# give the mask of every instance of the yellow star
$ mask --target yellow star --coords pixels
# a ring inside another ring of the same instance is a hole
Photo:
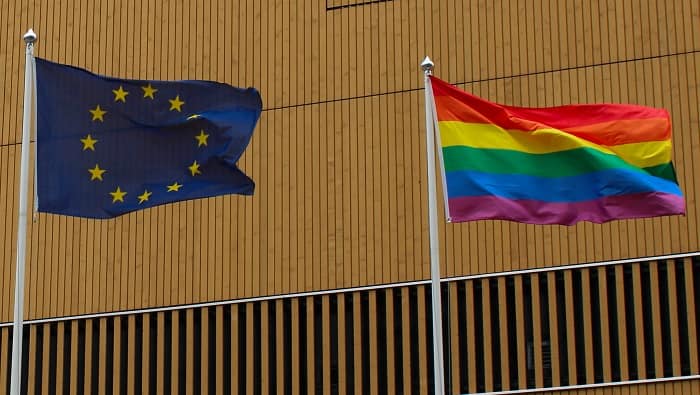
[[[83,144],[83,151],[89,149],[93,151],[94,151],[94,144],[100,140],[92,139],[92,138],[90,134],[88,134],[84,139],[80,139],[80,140]]]
[[[176,110],[179,112],[181,112],[181,106],[186,103],[185,102],[180,100],[179,95],[177,95],[176,98],[172,99],[168,99],[171,104],[170,110]]]
[[[199,169],[200,165],[198,164],[196,160],[195,160],[192,165],[187,168],[191,171],[192,176],[194,176],[197,174],[201,174],[201,172]]]
[[[190,120],[201,118],[201,115],[197,114],[194,114],[190,116],[185,119]]]
[[[144,92],[143,98],[149,98],[154,99],[154,93],[158,91],[158,90],[152,87],[150,83],[146,86],[141,87],[141,88]]]
[[[139,202],[139,204],[144,203],[142,202],[148,201],[150,196],[151,196],[152,192],[145,190],[143,194],[138,196]]]
[[[116,102],[119,101],[125,102],[126,97],[129,93],[128,91],[124,91],[121,85],[120,86],[118,90],[112,90],[112,91],[115,95],[114,101]]]
[[[99,105],[97,105],[95,109],[88,111],[93,115],[92,119],[93,121],[98,120],[102,122],[104,121],[103,116],[103,115],[107,113],[107,112],[101,109]]]
[[[174,184],[170,185],[167,186],[167,191],[170,192],[175,191],[179,191],[179,190],[182,186],[182,184],[178,184],[176,181]]]
[[[199,135],[195,136],[195,138],[198,142],[198,147],[205,146],[207,145],[207,138],[210,136],[207,134],[205,134],[203,130],[201,130]]]
[[[94,168],[90,169],[88,169],[88,171],[91,175],[91,181],[96,179],[101,181],[103,180],[102,175],[102,174],[107,171],[104,169],[100,169],[98,164],[96,164]]]
[[[121,191],[120,187],[118,186],[116,190],[113,192],[108,193],[113,196],[113,203],[116,203],[117,201],[124,202],[124,197],[127,193],[128,192]]]

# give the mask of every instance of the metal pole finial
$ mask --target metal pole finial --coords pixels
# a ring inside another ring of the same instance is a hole
[[[434,64],[432,60],[431,60],[427,55],[421,64],[421,66],[423,70],[426,75],[432,75],[433,67],[434,69]]]
[[[35,32],[34,32],[32,28],[31,28],[24,34],[23,38],[26,44],[32,44],[37,40],[37,36]]]

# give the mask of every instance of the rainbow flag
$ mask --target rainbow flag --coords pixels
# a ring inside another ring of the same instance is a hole
[[[535,224],[554,224],[571,225],[581,221],[600,223],[617,219],[641,218],[685,213],[684,198],[677,182],[671,159],[671,124],[667,110],[633,105],[611,104],[573,105],[549,108],[525,108],[501,105],[484,100],[456,88],[444,81],[431,76],[439,132],[438,139],[440,150],[448,221],[457,222],[486,219],[500,219]]]

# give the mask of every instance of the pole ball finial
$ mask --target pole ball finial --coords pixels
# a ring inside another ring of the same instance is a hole
[[[421,64],[421,66],[423,70],[426,74],[432,74],[433,68],[434,68],[434,64],[431,59],[430,59],[427,55]]]
[[[35,32],[31,28],[24,34],[23,38],[26,44],[30,44],[35,42],[37,40],[37,36]]]

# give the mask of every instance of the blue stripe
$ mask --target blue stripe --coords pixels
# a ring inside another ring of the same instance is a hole
[[[592,200],[607,196],[611,196],[649,192],[662,192],[682,196],[679,186],[667,180],[649,175],[648,173],[631,171],[623,169],[608,169],[601,171],[567,177],[549,178],[517,174],[496,174],[473,171],[461,171],[447,172],[446,179],[449,198],[473,196],[486,196],[491,195],[511,199],[528,199],[549,202],[576,202]]]

